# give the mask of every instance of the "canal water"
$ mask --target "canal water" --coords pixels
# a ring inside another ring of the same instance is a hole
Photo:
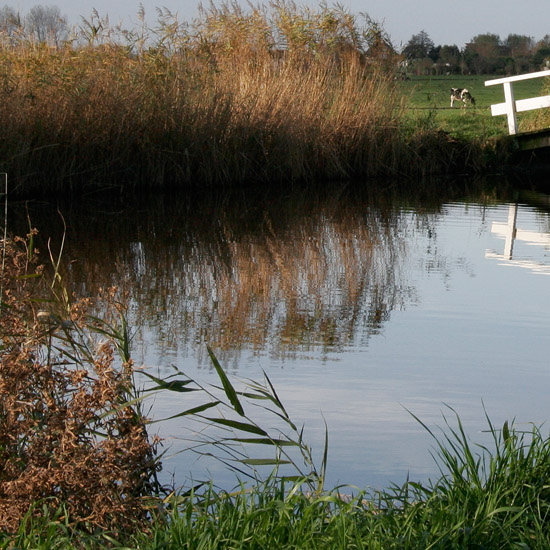
[[[414,415],[438,435],[446,420],[455,427],[455,410],[473,442],[488,443],[486,413],[496,427],[513,420],[519,430],[546,423],[550,416],[548,392],[550,385],[550,198],[541,192],[521,190],[512,185],[480,186],[467,192],[461,184],[444,195],[423,189],[397,194],[389,184],[368,192],[341,186],[320,191],[286,190],[275,195],[255,192],[157,195],[132,199],[91,195],[70,204],[35,201],[10,204],[9,227],[20,233],[26,229],[28,217],[39,230],[39,245],[45,252],[48,240],[55,254],[65,232],[63,258],[68,282],[78,295],[95,295],[100,287],[116,285],[128,293],[135,362],[154,375],[169,376],[175,367],[205,384],[219,383],[205,348],[209,345],[237,387],[242,379],[261,379],[265,371],[294,421],[301,426],[318,462],[322,456],[326,424],[329,436],[327,485],[345,484],[385,488],[391,483],[436,478],[439,472],[431,453],[435,443]],[[152,425],[164,439],[164,480],[173,479],[178,486],[211,476],[219,486],[233,487],[236,476],[222,464],[185,450],[196,437],[184,417]],[[167,417],[201,403],[202,396],[167,392],[150,402],[152,418]],[[257,411],[260,424],[273,420]]]

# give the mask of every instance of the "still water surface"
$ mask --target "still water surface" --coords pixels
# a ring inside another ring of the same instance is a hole
[[[99,287],[115,283],[130,293],[130,321],[136,330],[133,341],[135,362],[166,376],[173,365],[203,382],[216,382],[205,350],[208,342],[232,376],[259,379],[266,371],[295,422],[305,423],[305,438],[321,456],[326,421],[329,431],[328,486],[343,483],[374,487],[437,476],[438,470],[429,452],[434,443],[410,412],[431,427],[444,426],[443,412],[453,421],[446,404],[456,410],[471,438],[486,443],[484,407],[496,426],[514,418],[519,429],[546,422],[550,415],[548,392],[550,385],[550,200],[540,193],[509,190],[484,192],[443,199],[415,200],[379,192],[363,196],[345,189],[323,194],[293,192],[279,198],[217,195],[209,197],[150,197],[132,204],[88,199],[85,203],[66,205],[39,203],[12,205],[12,227],[24,227],[27,210],[43,239],[59,243],[62,227],[57,207],[68,225],[64,256],[72,283],[79,294],[93,295]],[[213,474],[217,483],[232,486],[235,478],[220,465],[187,452],[165,459],[166,480],[174,472],[178,485]],[[171,454],[187,445],[179,438],[188,437],[183,421],[156,424]],[[157,417],[172,415],[195,404],[191,397],[158,397],[151,413]]]

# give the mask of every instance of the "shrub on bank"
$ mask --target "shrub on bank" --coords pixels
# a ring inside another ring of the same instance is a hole
[[[148,514],[145,498],[152,494],[159,465],[155,451],[156,443],[147,436],[144,419],[134,399],[132,362],[121,346],[122,358],[117,362],[115,358],[117,335],[102,322],[89,317],[90,300],[70,301],[59,283],[57,272],[51,286],[46,284],[44,272],[37,264],[31,240],[15,239],[2,241],[2,270],[0,304],[0,531],[15,533],[25,518],[54,516],[62,509],[65,524],[88,531],[98,529],[126,530],[143,526]],[[112,293],[103,297],[112,314],[118,313],[115,297]],[[108,336],[112,337],[99,340],[93,336]]]

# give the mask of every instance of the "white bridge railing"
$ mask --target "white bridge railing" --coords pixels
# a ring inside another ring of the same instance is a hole
[[[516,113],[531,110],[550,107],[550,95],[549,95],[515,101],[513,89],[513,83],[519,81],[550,76],[550,70],[547,70],[538,72],[486,81],[484,86],[489,86],[501,84],[504,86],[505,103],[491,105],[491,110],[492,116],[507,115],[509,134],[514,135],[518,133]]]

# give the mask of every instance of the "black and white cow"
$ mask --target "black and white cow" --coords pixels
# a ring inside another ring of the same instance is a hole
[[[463,101],[463,107],[467,107],[467,101],[468,101],[475,106],[475,100],[468,90],[469,89],[455,88],[451,88],[451,102],[450,104],[452,108],[454,101]]]

